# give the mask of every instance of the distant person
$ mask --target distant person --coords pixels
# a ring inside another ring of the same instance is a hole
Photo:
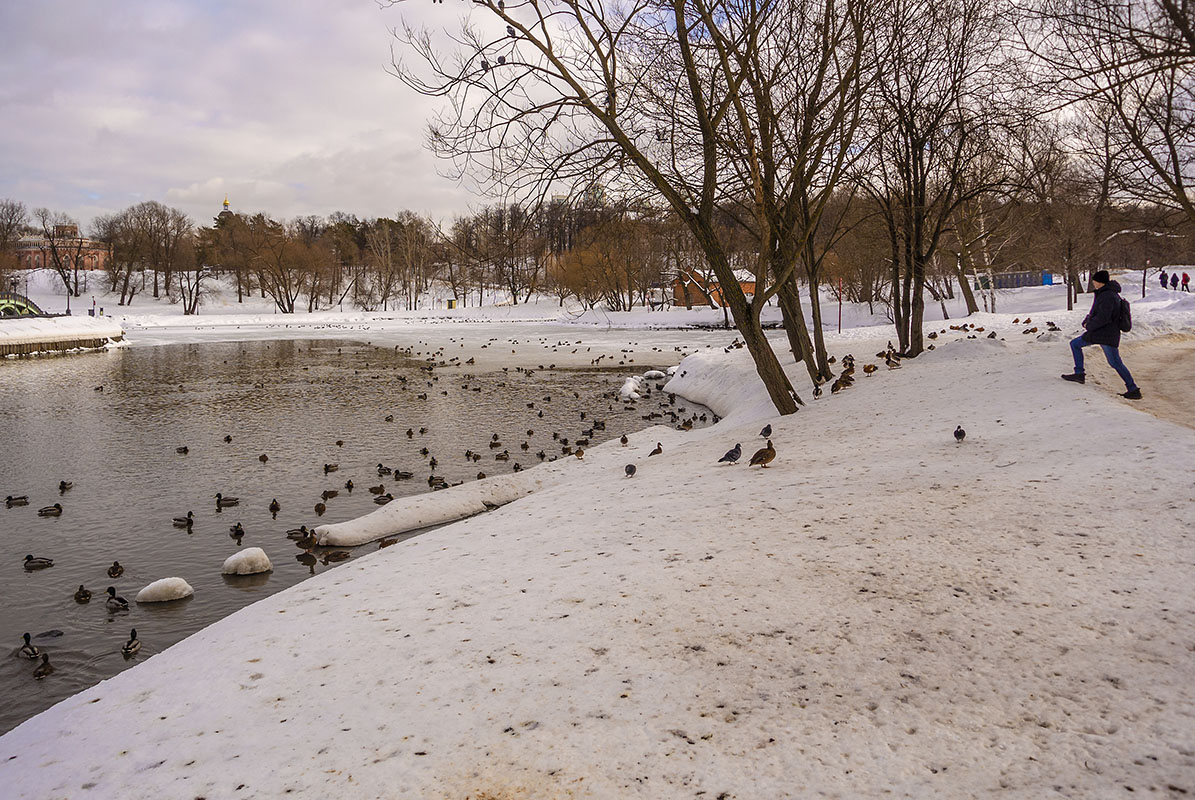
[[[1181,288],[1183,292],[1189,292],[1189,287],[1190,277],[1188,273],[1184,272],[1182,275],[1181,284]]]
[[[1164,269],[1160,274],[1159,277],[1161,288],[1166,289],[1168,285],[1168,276]]]
[[[1176,273],[1171,274],[1170,283],[1171,289],[1177,291],[1179,282],[1179,277],[1176,271]]]
[[[1081,348],[1092,345],[1100,345],[1109,364],[1125,382],[1126,390],[1121,396],[1132,400],[1141,399],[1142,395],[1119,354],[1119,343],[1122,330],[1122,322],[1129,322],[1122,312],[1121,288],[1118,282],[1110,279],[1107,270],[1100,270],[1092,274],[1092,282],[1095,289],[1091,311],[1083,321],[1085,333],[1070,341],[1075,367],[1073,373],[1060,376],[1065,380],[1085,384],[1084,359]]]

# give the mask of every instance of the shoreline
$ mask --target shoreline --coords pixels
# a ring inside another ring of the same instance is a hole
[[[1136,407],[1159,418],[1189,428],[1195,428],[1195,335],[1172,334],[1143,342],[1135,342],[1126,347],[1127,363],[1135,381],[1143,387],[1143,400],[1130,402]],[[1106,374],[1096,380],[1097,385],[1118,387],[1121,382],[1102,357],[1094,360],[1102,365]]]

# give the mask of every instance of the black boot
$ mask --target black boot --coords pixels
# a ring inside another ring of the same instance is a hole
[[[1081,384],[1085,384],[1085,373],[1074,373],[1061,375],[1062,379],[1067,381],[1076,382]]]
[[[1142,395],[1139,388],[1134,388],[1122,394],[1121,396],[1127,399],[1133,400],[1137,400],[1142,399]]]

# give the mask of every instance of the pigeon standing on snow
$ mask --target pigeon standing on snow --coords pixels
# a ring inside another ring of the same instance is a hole
[[[636,466],[633,464],[627,464],[625,468],[625,473],[626,477],[633,477],[636,472]]]
[[[764,427],[759,434],[761,437],[766,439],[772,435],[772,427],[770,423]]]
[[[966,432],[961,426],[957,426],[954,432],[954,436],[957,442],[961,444],[964,440],[966,436]]]
[[[732,464],[736,463],[741,457],[741,443],[737,443],[734,447],[726,453],[723,457],[719,459],[719,463],[726,462]]]

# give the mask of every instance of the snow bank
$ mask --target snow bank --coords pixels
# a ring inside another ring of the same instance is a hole
[[[433,492],[394,500],[374,512],[350,521],[317,526],[315,530],[321,546],[356,546],[385,537],[465,518],[526,496],[542,488],[545,477],[554,473],[537,467],[519,472],[498,475]]]
[[[0,345],[13,345],[43,342],[82,339],[118,339],[125,335],[121,325],[111,318],[82,316],[61,317],[0,317]]]
[[[251,547],[237,552],[224,561],[222,568],[222,574],[248,575],[271,571],[272,565],[264,550],[258,547]]]
[[[170,577],[157,580],[149,584],[139,591],[135,598],[136,602],[142,603],[161,602],[171,601],[188,597],[194,594],[194,590],[184,579],[177,577]]]

